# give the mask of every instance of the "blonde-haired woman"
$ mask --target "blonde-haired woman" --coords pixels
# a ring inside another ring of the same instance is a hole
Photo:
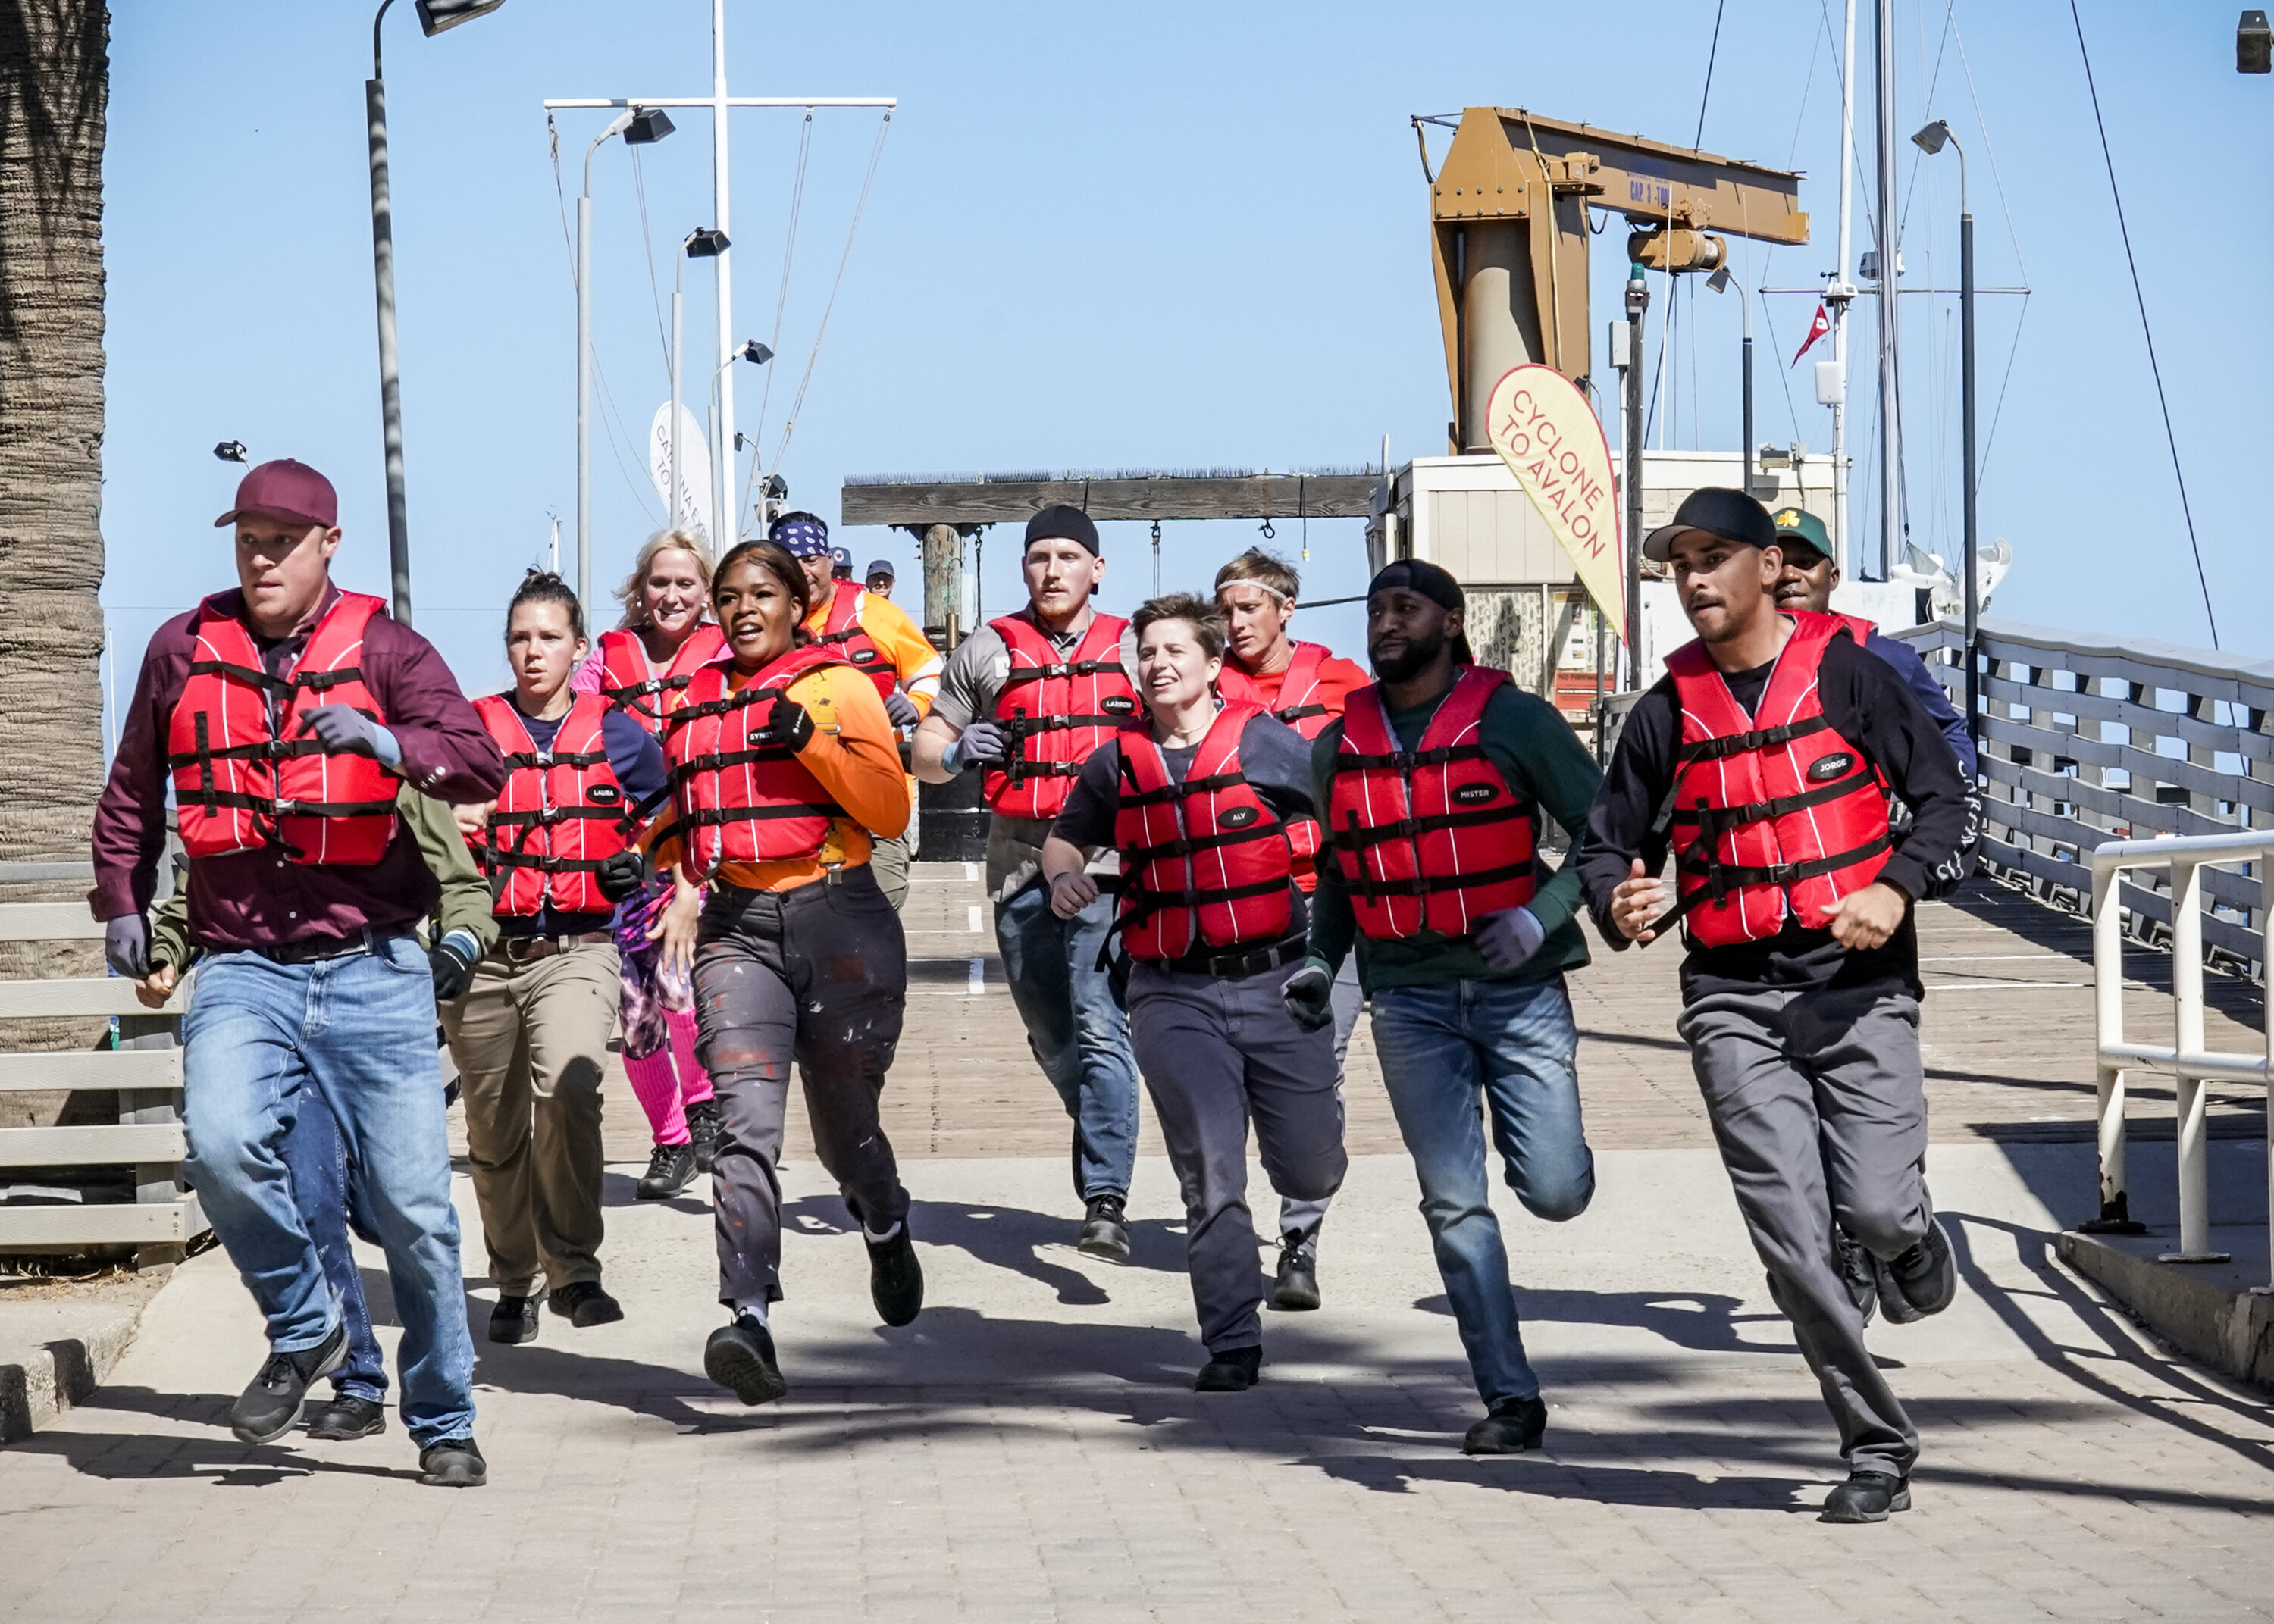
[[[674,1197],[713,1165],[720,1121],[710,1079],[697,1057],[697,1026],[686,974],[666,965],[660,949],[660,919],[679,882],[665,874],[620,907],[615,924],[622,974],[622,1056],[628,1079],[651,1122],[655,1143],[649,1169],[636,1188],[640,1199]],[[694,672],[725,652],[725,639],[709,613],[712,565],[704,537],[685,530],[664,530],[648,537],[616,596],[624,606],[620,627],[606,633],[571,684],[576,692],[597,694],[659,736],[665,717],[679,707]]]

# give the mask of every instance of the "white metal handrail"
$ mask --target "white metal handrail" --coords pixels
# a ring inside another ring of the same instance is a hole
[[[2210,1249],[2205,1083],[2210,1080],[2257,1081],[2268,1087],[2270,1248],[2274,1248],[2274,1016],[2270,1016],[2263,1056],[2206,1049],[2203,991],[2203,870],[2219,864],[2264,861],[2274,854],[2274,831],[2101,843],[2090,854],[2091,868],[2102,1217],[2087,1229],[2138,1232],[2129,1213],[2125,1173],[2125,1072],[2130,1069],[2153,1070],[2174,1076],[2180,1234],[2180,1249],[2160,1260],[2179,1263],[2227,1260]],[[2124,1031],[2122,951],[2125,940],[2118,885],[2127,869],[2167,869],[2172,911],[2174,1042],[2167,1047],[2130,1041]]]

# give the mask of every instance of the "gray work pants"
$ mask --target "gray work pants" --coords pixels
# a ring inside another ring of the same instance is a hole
[[[1367,999],[1359,979],[1356,951],[1348,953],[1331,990],[1336,1073],[1336,1094],[1338,1109],[1343,1096],[1343,1074],[1347,1050]],[[1300,1199],[1282,1192],[1280,1226],[1281,1243],[1315,1262],[1319,1234],[1331,1198]]]
[[[1894,1259],[1925,1237],[1932,1218],[1923,1172],[1927,1140],[1916,999],[1901,990],[1759,989],[1709,994],[1685,1008],[1676,1025],[1686,1041],[1734,1192],[1777,1303],[1790,1319],[1800,1350],[1819,1382],[1851,1469],[1908,1475],[1918,1452],[1916,1432],[1864,1344],[1863,1318],[1842,1283],[1834,1224],[1882,1259]]]
[[[1260,1156],[1275,1190],[1321,1204],[1338,1188],[1347,1167],[1331,1036],[1326,1030],[1305,1033],[1285,1011],[1279,991],[1286,969],[1232,980],[1174,971],[1141,961],[1132,966],[1128,998],[1129,1033],[1187,1210],[1187,1262],[1202,1340],[1211,1355],[1261,1344],[1258,1244],[1246,1196],[1247,1123],[1254,1118]]]
[[[879,1233],[904,1219],[909,1201],[878,1117],[879,1097],[902,1026],[906,991],[905,935],[867,864],[783,892],[757,892],[714,883],[702,915],[693,974],[702,1062],[712,1079],[722,1117],[713,1184],[721,1302],[730,1306],[779,1299],[779,1162],[791,1062],[798,1063],[819,1162],[837,1183],[852,1216]]]

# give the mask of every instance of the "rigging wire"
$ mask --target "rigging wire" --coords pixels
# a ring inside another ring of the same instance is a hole
[[[644,186],[641,145],[629,146],[643,243],[651,282],[651,300],[655,307],[659,344],[666,373],[669,369],[671,357],[667,327],[660,300],[659,280],[652,252],[653,243]]]
[[[1717,0],[1716,14],[1706,71],[1696,135],[1693,140],[1693,151],[1701,148],[1703,131],[1718,48],[1718,42],[1726,0]]]
[[[2220,647],[2215,613],[2192,514],[2177,441],[2153,342],[2149,318],[2117,180],[2076,2],[2070,0],[2070,7],[2120,227],[2142,327],[2142,331],[2163,418],[2195,563],[2214,649]]]
[[[1955,22],[1954,8],[1950,24],[1991,168],[1993,182],[2007,223],[2009,243],[2014,254],[2021,282],[2025,288],[2030,285],[2019,238],[1986,120],[1983,113],[1961,29]],[[1977,482],[1986,474],[2010,380],[2022,328],[2032,295],[2025,293],[2016,321],[1999,393],[1977,465]]]
[[[770,347],[779,356],[794,249],[809,158],[811,137],[814,126],[813,109],[805,110],[787,219],[782,265]],[[775,370],[770,366],[766,372],[757,418],[751,437],[754,447],[763,441]]]
[[[644,515],[655,518],[659,510],[649,501],[648,490],[634,478],[622,460],[629,436],[624,432],[595,344],[592,365],[602,403],[601,425],[617,469]],[[560,160],[559,133],[552,113],[547,112],[548,144],[563,235],[564,251],[572,290],[577,288],[579,282],[577,262],[565,204],[565,188]]]

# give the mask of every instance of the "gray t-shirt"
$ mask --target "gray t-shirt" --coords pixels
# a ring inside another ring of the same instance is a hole
[[[971,633],[948,657],[930,714],[961,732],[977,720],[990,719],[1010,670],[1010,650],[1004,637],[990,623]],[[1041,846],[1050,831],[1050,820],[997,816],[990,821],[986,864],[986,882],[990,896],[1000,903],[1034,882],[1040,870]],[[1061,652],[1070,656],[1089,628],[1088,618],[1061,634],[1036,623],[1030,609],[1021,609],[1016,617],[1032,623]],[[1136,683],[1136,640],[1133,631],[1125,631],[1118,653],[1133,688]],[[1112,873],[1118,867],[1115,855],[1108,850],[1089,865],[1092,872]]]

